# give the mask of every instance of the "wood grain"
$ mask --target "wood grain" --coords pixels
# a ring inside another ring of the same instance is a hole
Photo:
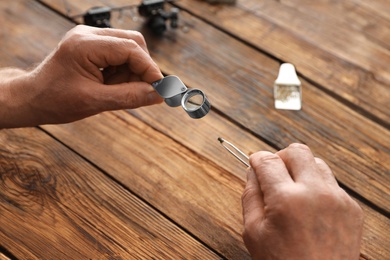
[[[0,31],[0,40],[1,44],[0,49],[1,54],[0,67],[13,66],[27,69],[31,67],[42,60],[51,50],[55,48],[65,32],[75,25],[61,18],[57,15],[40,4],[34,1],[28,0],[29,1],[18,0],[16,1],[0,1],[0,8],[1,12],[0,19],[0,23],[3,25]],[[47,25],[50,20],[50,26]]]
[[[27,205],[28,214],[5,201],[7,215],[21,223],[9,227],[12,232],[0,236],[7,239],[7,248],[13,248],[21,258],[32,256],[33,252],[40,252],[41,248],[28,242],[25,248],[9,237],[17,236],[26,239],[21,231],[32,227],[23,220],[38,213],[40,218],[32,220],[33,234],[39,237],[51,234],[42,240],[55,245],[62,252],[66,255],[72,244],[67,240],[69,233],[76,241],[88,233],[88,239],[76,247],[85,245],[84,254],[157,256],[162,249],[167,257],[181,255],[190,257],[190,251],[195,254],[206,249],[191,239],[186,244],[191,248],[179,252],[161,237],[163,247],[155,246],[139,215],[135,224],[120,212],[139,212],[133,207],[127,208],[133,193],[145,200],[140,207],[149,212],[148,204],[153,206],[151,216],[160,212],[225,257],[239,259],[249,258],[240,236],[242,225],[240,202],[245,176],[244,168],[221,148],[216,140],[219,135],[239,145],[246,152],[279,149],[295,141],[308,143],[316,155],[325,159],[331,166],[340,181],[385,211],[389,212],[389,131],[384,126],[389,116],[387,107],[370,103],[369,93],[382,104],[388,90],[387,76],[372,74],[365,66],[380,66],[369,59],[370,65],[357,63],[365,60],[361,57],[339,57],[340,49],[332,50],[324,49],[317,43],[309,42],[284,26],[284,16],[278,23],[256,13],[248,14],[248,8],[257,7],[262,2],[240,1],[238,10],[232,12],[232,7],[210,6],[198,1],[177,1],[183,7],[191,7],[198,16],[238,35],[256,49],[241,42],[185,12],[180,12],[180,29],[168,31],[164,37],[156,38],[143,27],[144,20],[128,11],[113,14],[113,27],[144,31],[152,56],[166,74],[178,74],[188,86],[204,89],[212,102],[213,112],[200,121],[190,120],[181,108],[173,109],[163,105],[130,111],[132,115],[122,111],[103,114],[77,123],[59,126],[43,126],[44,129],[106,172],[111,178],[106,177],[75,155],[63,157],[62,152],[36,144],[41,152],[15,153],[24,147],[25,140],[35,143],[37,139],[30,131],[12,132],[15,139],[9,145],[14,153],[5,152],[6,160],[1,165],[8,165],[10,156],[15,163],[7,169],[17,172],[20,166],[28,178],[45,180],[42,190],[49,184],[49,192],[34,197],[16,185],[16,191],[28,195],[26,199],[17,195],[16,205]],[[10,4],[0,1],[0,10],[5,14],[1,20],[7,29],[6,33],[0,32],[2,46],[0,64],[27,67],[43,58],[73,24],[33,1],[14,1]],[[272,86],[280,64],[279,60],[293,62],[301,73],[304,89],[304,109],[298,113],[273,110]],[[388,235],[390,228],[389,219],[364,204],[360,203],[366,213],[365,227],[361,255],[363,259],[390,259]],[[61,13],[78,14],[97,4],[115,6],[139,1],[68,1],[67,7],[62,0],[48,0],[43,2],[55,8]],[[53,201],[50,179],[45,173],[54,170],[58,176],[62,166],[71,168],[64,177],[57,177],[67,185],[60,195],[67,199]],[[387,13],[378,9],[383,1],[376,1],[375,5],[358,4],[348,19],[368,14],[374,6],[381,22],[388,19]],[[130,242],[123,238],[134,228],[143,240],[142,232],[148,233],[145,246],[153,248],[150,254],[138,239]],[[295,11],[290,1],[283,1],[283,11],[306,12],[324,8],[311,5],[302,10]],[[377,42],[383,30],[375,26],[366,33]],[[173,225],[172,237],[179,240],[182,231]],[[348,101],[346,105],[328,95],[330,91]],[[154,219],[149,222],[157,236],[162,236]],[[363,107],[363,114],[375,119],[378,124],[362,116],[362,110],[352,111],[359,106]],[[56,233],[58,223],[64,223],[63,236]],[[259,53],[257,48],[262,48],[277,59]],[[137,244],[133,252],[121,245]],[[70,174],[84,172],[79,179]],[[32,29],[31,40],[24,38]],[[20,10],[28,11],[29,15],[20,15]],[[268,3],[268,8],[276,8],[275,3]],[[36,189],[35,182],[27,188]],[[374,48],[370,38],[368,48]],[[90,177],[96,171],[99,177]],[[97,209],[103,203],[103,211]],[[66,165],[70,157],[71,166]],[[98,240],[94,245],[92,237]],[[130,221],[135,227],[130,228]]]
[[[87,159],[96,163],[98,167],[111,174],[124,185],[164,213],[204,242],[228,258],[235,259],[241,259],[245,256],[241,237],[242,223],[240,199],[245,182],[224,169],[229,168],[231,162],[241,167],[240,172],[244,172],[244,167],[222,149],[214,137],[221,132],[228,129],[230,133],[241,132],[237,127],[222,120],[211,120],[198,125],[198,128],[184,127],[191,119],[186,120],[181,110],[176,115],[176,127],[156,129],[135,118],[124,111],[106,113],[74,123],[60,126],[56,125],[43,126],[45,129],[79,153],[85,155]],[[387,239],[387,234],[390,229],[390,220],[365,205],[360,203],[366,213],[364,236],[362,247],[362,255],[377,259],[386,259],[390,254],[390,243]],[[208,161],[212,158],[204,157],[207,150],[216,151],[215,157],[220,157],[217,162]],[[201,129],[213,129],[218,132],[204,131],[210,134],[205,141]],[[175,129],[181,129],[182,134],[174,135]],[[186,139],[187,148],[181,145],[182,139]],[[138,173],[130,176],[128,171],[135,171]],[[78,133],[79,139],[73,138],[74,133]],[[160,111],[162,116],[165,109],[161,106]],[[243,140],[251,138],[243,134]],[[142,109],[155,111],[152,107]],[[211,114],[211,118],[218,116]],[[203,152],[198,153],[200,148]]]
[[[370,4],[354,0],[346,0],[335,3],[327,1],[317,1],[309,3],[300,0],[280,1],[261,1],[253,0],[241,1],[235,5],[210,5],[202,1],[187,0],[174,3],[180,7],[186,9],[258,48],[281,60],[295,64],[301,74],[350,102],[355,110],[362,108],[385,125],[389,126],[390,118],[388,101],[390,97],[389,89],[390,79],[387,66],[390,56],[389,46],[386,40],[388,36],[390,20],[387,14],[390,8],[383,0]],[[120,6],[127,5],[130,1],[114,0],[108,3],[112,6]],[[113,26],[122,27],[129,21],[119,20],[114,17]],[[64,8],[58,0],[51,0],[50,3],[60,10]],[[86,10],[90,7],[90,2],[86,1],[81,6]],[[76,13],[77,7],[73,6],[69,9]],[[131,15],[136,17],[136,9]],[[136,0],[130,3],[137,4]],[[236,22],[239,16],[240,23]]]
[[[378,1],[374,6],[365,4],[360,1],[340,1],[336,3],[328,1],[315,1],[311,2],[295,0],[289,1],[264,1],[252,0],[240,1],[236,6],[212,6],[202,1],[184,0],[174,4],[188,10],[205,20],[284,62],[289,62],[294,64],[302,75],[353,104],[354,109],[361,108],[368,112],[371,116],[389,127],[390,117],[389,91],[390,75],[387,68],[390,61],[390,52],[388,43],[382,36],[388,34],[389,17],[382,14],[390,9],[383,1]],[[365,23],[359,26],[358,22]],[[337,13],[341,14],[335,19]]]
[[[222,169],[206,158],[190,150],[123,111],[115,113],[105,113],[76,123],[59,126],[52,125],[42,126],[57,138],[93,162],[139,196],[143,198],[174,221],[226,257],[233,259],[248,259],[249,256],[244,246],[241,236],[242,229],[241,202],[240,198],[245,184],[237,177]],[[77,141],[68,134],[77,132],[79,137]],[[99,155],[99,159],[87,151],[87,150]],[[93,137],[89,134],[94,124]],[[241,172],[246,171],[243,166]],[[196,138],[191,141],[196,142]]]
[[[180,257],[189,258],[193,255],[208,258],[217,257],[187,235],[180,237],[184,233],[156,212],[146,206],[118,185],[114,183],[114,191],[110,191],[112,184],[109,179],[100,177],[94,181],[66,176],[65,190],[57,190],[66,196],[62,204],[47,198],[56,187],[48,186],[47,180],[55,178],[47,172],[53,170],[62,177],[62,167],[70,167],[81,176],[86,173],[97,174],[86,162],[74,165],[70,164],[72,157],[57,158],[53,163],[51,155],[58,156],[58,151],[50,150],[47,155],[34,149],[36,144],[40,150],[46,143],[38,141],[34,144],[34,135],[27,133],[28,137],[18,137],[17,132],[2,132],[7,137],[7,141],[1,140],[16,150],[14,154],[2,149],[2,176],[13,189],[9,190],[2,189],[2,203],[1,245],[20,258],[56,258],[60,257],[69,258],[107,257],[122,256],[126,259],[132,256],[143,257],[164,256],[168,258]],[[39,61],[57,44],[60,38],[73,25],[34,1],[15,1],[10,4],[1,1],[2,23],[8,25],[1,35],[2,39],[1,66],[18,66],[26,68]],[[82,201],[84,198],[74,199],[85,192],[96,196]],[[104,198],[98,197],[103,194],[93,194],[103,188]],[[156,232],[167,232],[167,234],[150,232],[153,226],[157,228]],[[99,203],[107,204],[100,213]],[[40,193],[33,191],[38,184],[40,188]],[[27,154],[16,152],[25,148]],[[121,241],[130,238],[129,234],[133,237],[133,241]],[[14,207],[24,205],[23,211]],[[114,213],[103,212],[108,208]],[[185,247],[181,243],[189,245],[189,251]],[[49,19],[51,21],[50,26],[46,26]],[[23,135],[26,130],[18,130]],[[30,197],[28,189],[33,189]],[[68,199],[77,203],[67,203]],[[19,13],[28,14],[17,17]],[[181,241],[175,241],[174,235]],[[158,242],[162,235],[165,238]],[[42,34],[50,36],[42,38]],[[50,148],[52,142],[46,144]],[[19,161],[23,157],[27,161]],[[154,218],[157,222],[150,223]],[[43,183],[38,182],[43,178]],[[135,215],[134,219],[128,218]],[[36,242],[33,237],[41,242]],[[112,202],[115,198],[118,202]]]
[[[0,131],[0,142],[2,146],[0,150],[0,213],[1,217],[0,234],[1,245],[18,258],[62,259],[133,258],[191,258],[195,256],[204,259],[219,259],[216,255],[133,194],[47,135],[36,129],[19,129]],[[139,173],[126,169],[126,175],[135,175]]]
[[[390,142],[390,132],[385,128],[375,123],[334,99],[303,79],[303,110],[298,112],[278,111],[273,108],[273,83],[276,78],[280,63],[264,55],[218,30],[184,12],[180,12],[181,29],[175,31],[171,30],[162,38],[156,38],[143,28],[140,21],[135,22],[124,15],[120,21],[113,18],[112,23],[114,27],[140,30],[144,32],[151,54],[165,73],[178,75],[190,87],[200,88],[206,92],[214,107],[220,111],[227,117],[269,143],[275,148],[280,149],[293,142],[307,143],[317,155],[329,163],[334,170],[338,180],[387,212],[390,212]],[[196,1],[191,2],[181,1],[196,11],[200,8],[193,5],[204,6],[203,16],[215,7]],[[117,6],[125,5],[124,1],[112,0],[110,5]],[[384,97],[390,91],[373,90],[373,92]],[[227,7],[217,7],[222,10],[233,8],[231,12],[236,12],[241,8]],[[234,33],[253,32],[255,28],[249,28]],[[60,11],[64,9],[58,4],[53,6]],[[235,140],[239,140],[239,136],[231,136]],[[248,24],[240,20],[240,24]]]

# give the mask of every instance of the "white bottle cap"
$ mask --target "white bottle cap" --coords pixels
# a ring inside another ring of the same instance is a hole
[[[278,76],[275,82],[275,84],[281,85],[279,84],[286,85],[301,85],[301,83],[296,73],[294,65],[289,63],[283,63],[280,67]]]

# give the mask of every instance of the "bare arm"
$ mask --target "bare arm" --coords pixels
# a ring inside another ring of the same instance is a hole
[[[78,26],[68,32],[52,53],[34,69],[29,72],[11,68],[0,71],[0,128],[31,126],[42,124],[65,123],[81,119],[104,111],[139,107],[163,102],[161,98],[149,84],[164,77],[150,56],[144,38],[140,33],[133,31],[113,29],[102,29],[85,26]]]

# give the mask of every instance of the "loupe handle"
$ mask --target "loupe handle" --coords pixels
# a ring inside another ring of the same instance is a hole
[[[172,107],[176,107],[181,105],[188,115],[192,118],[198,119],[204,117],[208,113],[211,108],[211,105],[206,96],[201,90],[197,89],[188,89],[180,79],[176,76],[170,75],[152,83],[153,87],[156,91],[164,100],[166,104]]]

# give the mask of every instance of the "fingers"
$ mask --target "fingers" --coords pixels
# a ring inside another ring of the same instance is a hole
[[[322,184],[320,183],[326,182],[333,185],[337,183],[330,169],[323,160],[314,157],[310,149],[306,145],[300,144],[291,144],[291,145],[277,153],[284,162],[291,176],[295,182]]]
[[[149,55],[133,40],[122,39],[106,36],[96,40],[88,41],[86,45],[90,51],[89,52],[88,59],[98,68],[104,68],[110,66],[118,66],[124,64],[128,64],[129,71],[139,76],[144,82],[151,83],[164,77],[158,67]],[[104,50],[111,50],[109,51],[102,51]]]
[[[320,172],[320,173],[322,180],[331,185],[335,185],[338,186],[338,184],[330,168],[323,160],[319,158],[315,158],[315,161]]]
[[[140,77],[139,76],[132,73],[129,73],[128,65],[126,64],[122,64],[124,65],[116,66],[112,66],[107,68],[102,71],[104,78],[104,84],[110,85],[123,83],[124,82],[138,82],[142,81]]]
[[[316,170],[316,163],[313,155],[310,150],[306,145],[298,144],[290,144],[287,148],[282,150],[277,153],[284,162],[288,170],[295,182],[302,182],[309,181],[313,179],[313,174]]]
[[[269,193],[274,191],[284,184],[293,183],[291,176],[290,176],[283,160],[276,154],[269,152],[261,151],[256,153],[255,153],[250,156],[250,165],[254,170],[256,174],[262,190],[265,195]]]
[[[102,83],[102,76],[99,68],[106,68],[110,66],[117,66],[127,64],[130,72],[139,76],[141,80],[150,83],[163,78],[161,71],[149,55],[144,38],[140,33],[135,32],[110,29],[101,29],[84,26],[78,26],[66,35],[60,45],[64,58],[73,60],[87,72]]]
[[[143,36],[140,32],[130,30],[126,30],[110,28],[99,28],[82,25],[78,25],[68,32],[65,38],[71,37],[71,35],[76,34],[85,34],[83,35],[93,34],[103,36],[108,36],[126,39],[132,40],[136,41],[139,46],[147,53],[149,53],[148,50],[145,40]]]
[[[108,110],[131,109],[160,103],[164,100],[157,93],[150,84],[143,82],[132,82],[128,83],[124,83],[115,85],[102,85],[91,94],[94,94],[94,98],[98,108],[98,110]]]
[[[266,190],[275,190],[280,185],[288,183],[296,182],[321,184],[325,182],[331,185],[338,185],[330,168],[323,160],[314,157],[310,149],[306,145],[300,144],[291,144],[290,146],[274,154],[269,152],[258,152],[250,156],[250,163],[257,175],[264,194],[266,194]]]
[[[98,35],[105,36],[109,36],[126,39],[133,40],[147,53],[149,54],[149,53],[146,42],[143,36],[140,32],[129,30],[123,30],[119,29],[107,28],[99,29],[95,28],[94,33]]]
[[[247,170],[247,181],[246,186],[244,192],[242,196],[243,216],[244,220],[244,224],[250,225],[259,221],[263,218],[264,214],[264,206],[263,195],[256,175],[253,169],[251,168]]]

